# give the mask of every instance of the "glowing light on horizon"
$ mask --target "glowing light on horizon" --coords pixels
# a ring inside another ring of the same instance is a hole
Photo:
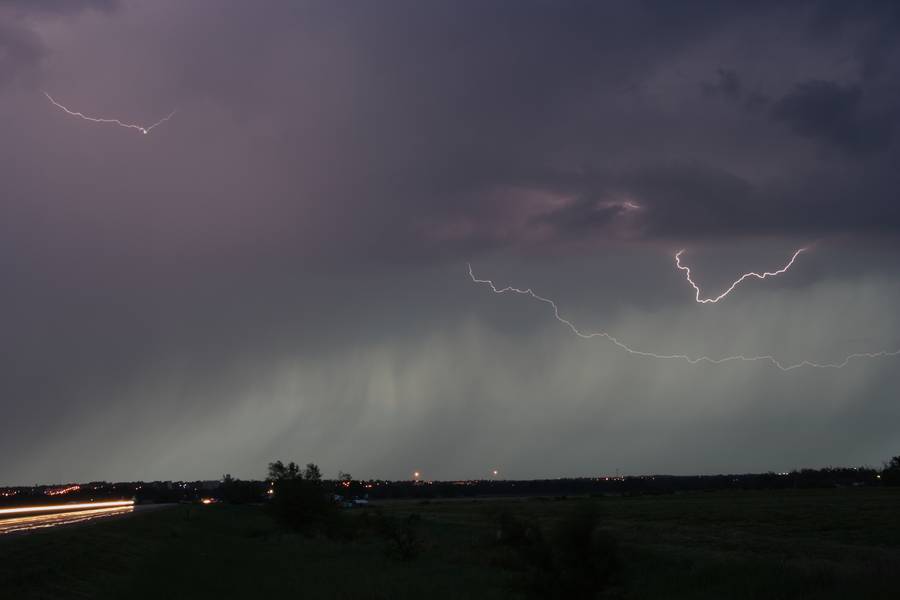
[[[45,491],[45,495],[54,496],[60,495],[64,495],[69,493],[78,491],[82,488],[79,484],[74,484],[69,486],[60,488],[53,489],[49,489]]]
[[[683,249],[679,250],[674,256],[676,268],[685,272],[686,279],[695,291],[695,298],[696,302],[701,304],[716,303],[727,296],[739,285],[748,278],[756,278],[762,280],[782,274],[789,270],[799,255],[807,250],[805,246],[794,252],[791,258],[785,266],[773,272],[763,272],[762,274],[754,272],[749,272],[744,274],[736,280],[723,292],[715,297],[709,297],[701,299],[701,291],[698,285],[692,280],[690,267],[681,264],[681,255],[686,251]]]
[[[822,363],[806,360],[791,364],[783,363],[771,355],[735,355],[722,357],[692,356],[685,354],[665,354],[636,349],[626,344],[608,332],[582,332],[569,320],[561,316],[558,306],[553,300],[539,295],[529,288],[523,289],[510,286],[499,288],[490,279],[478,279],[474,274],[471,264],[468,265],[469,276],[474,283],[485,284],[496,294],[511,293],[528,296],[551,307],[555,318],[577,336],[583,339],[604,338],[620,349],[632,355],[663,360],[681,360],[690,364],[707,363],[716,365],[735,361],[768,363],[782,371],[790,371],[803,367],[809,367],[822,369],[843,368],[853,360],[863,358],[873,359],[900,355],[900,349],[890,351],[862,352],[850,354],[838,362]]]
[[[149,126],[127,123],[118,119],[108,118],[91,117],[77,111],[73,111],[57,101],[48,93],[44,90],[44,94],[52,104],[59,108],[68,114],[91,122],[100,123],[114,124],[121,127],[138,130],[147,135],[151,130],[172,118],[175,114],[177,110],[173,110],[170,114]]]

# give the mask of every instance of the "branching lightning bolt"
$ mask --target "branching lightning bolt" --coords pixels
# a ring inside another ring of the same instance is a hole
[[[764,272],[761,274],[754,272],[745,273],[738,279],[731,284],[729,288],[716,297],[709,297],[701,299],[701,291],[699,287],[691,278],[691,269],[681,264],[681,256],[685,250],[683,249],[677,252],[674,257],[677,269],[684,271],[686,279],[695,291],[695,299],[697,303],[705,304],[718,302],[727,296],[740,284],[745,280],[749,278],[756,278],[761,280],[782,274],[789,270],[799,255],[808,249],[804,247],[797,250],[785,266],[773,272]]]
[[[170,114],[149,126],[144,126],[135,124],[125,123],[118,119],[102,118],[91,117],[79,112],[70,110],[65,106],[56,101],[50,94],[45,91],[44,94],[52,104],[59,108],[68,114],[89,121],[97,123],[108,123],[117,125],[121,127],[138,130],[147,135],[151,130],[172,118],[176,112],[174,109]]]
[[[714,358],[706,356],[693,357],[685,354],[661,354],[632,348],[607,332],[582,332],[569,320],[561,316],[557,304],[551,299],[538,295],[531,288],[523,289],[510,286],[499,288],[490,279],[480,279],[475,276],[470,263],[468,265],[469,276],[474,283],[485,284],[496,294],[513,293],[528,296],[551,307],[556,319],[581,339],[604,338],[629,354],[656,359],[681,360],[691,364],[705,363],[716,364],[738,361],[767,363],[785,372],[804,367],[824,369],[836,369],[843,368],[855,359],[888,357],[900,355],[900,350],[856,353],[848,355],[841,361],[830,363],[819,363],[807,360],[791,364],[783,363],[771,355],[760,355],[754,356],[738,355]]]

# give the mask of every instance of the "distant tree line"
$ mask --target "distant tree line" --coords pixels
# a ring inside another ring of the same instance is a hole
[[[217,499],[234,504],[245,504],[261,502],[265,497],[267,487],[266,482],[262,481],[242,480],[233,478],[230,474],[223,475],[216,494]]]
[[[310,462],[303,469],[296,463],[270,462],[267,479],[261,480],[241,480],[226,474],[218,481],[173,482],[169,481],[112,483],[100,481],[81,484],[79,489],[63,495],[49,495],[48,491],[60,485],[23,486],[0,488],[0,506],[8,506],[128,498],[144,503],[195,502],[208,497],[234,504],[259,503],[276,499],[280,487],[282,503],[286,497],[312,494],[316,497],[331,498],[336,494],[347,497],[366,496],[374,500],[393,498],[416,498],[420,499],[488,496],[551,496],[604,494],[627,495],[659,494],[692,491],[739,489],[771,489],[882,486],[900,486],[900,455],[887,460],[880,469],[869,467],[827,467],[819,469],[803,469],[782,473],[682,476],[667,475],[529,480],[479,480],[434,482],[410,481],[355,480],[347,473],[340,472],[336,480],[324,480],[318,466]]]

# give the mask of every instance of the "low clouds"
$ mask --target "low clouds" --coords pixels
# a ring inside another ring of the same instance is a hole
[[[583,186],[578,201],[549,215],[546,220],[558,225],[560,237],[597,231],[614,235],[619,232],[646,239],[702,238],[714,231],[716,236],[745,233],[766,226],[753,214],[757,207],[752,201],[753,188],[750,183],[730,173],[699,164],[673,164],[648,165],[629,171],[587,175],[579,183]]]

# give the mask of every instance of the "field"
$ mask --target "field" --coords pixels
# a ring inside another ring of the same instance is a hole
[[[601,528],[615,540],[616,570],[598,597],[623,598],[897,598],[900,567],[900,490],[872,488],[823,490],[718,492],[658,496],[553,499],[465,500],[383,503],[384,518],[396,523],[413,513],[418,514],[417,537],[421,541],[412,559],[402,560],[384,536],[364,533],[347,540],[305,537],[281,531],[260,506],[181,506],[92,525],[0,539],[0,598],[385,598],[523,598],[547,595],[534,590],[532,568],[516,548],[497,543],[499,514],[513,515],[517,521],[549,531],[568,515],[591,509],[598,515]],[[367,509],[347,512],[347,519],[360,519]]]

